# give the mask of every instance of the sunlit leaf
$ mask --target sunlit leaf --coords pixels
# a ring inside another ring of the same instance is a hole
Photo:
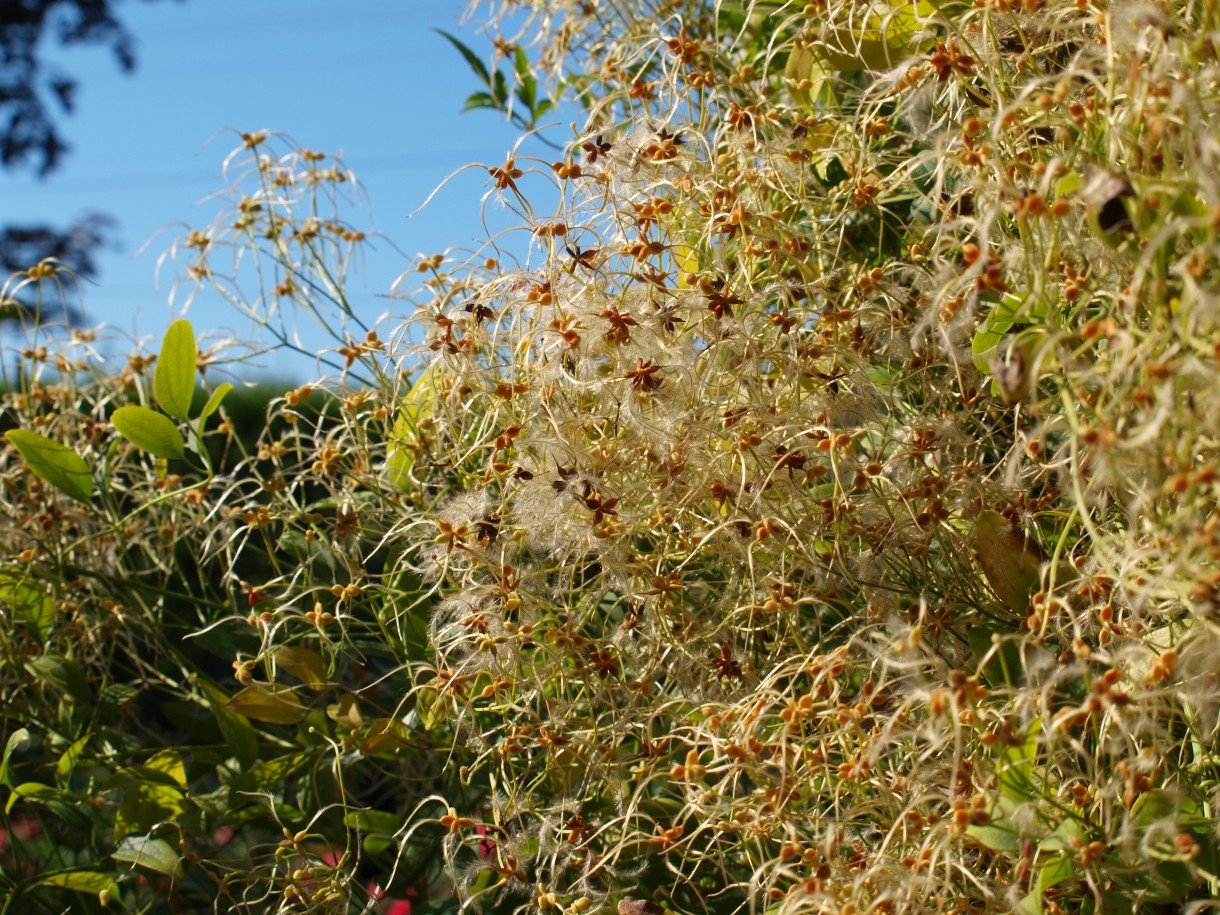
[[[0,757],[0,784],[11,787],[9,769],[10,759],[16,750],[30,741],[30,734],[27,728],[18,728],[11,733],[6,742],[2,757]]]
[[[119,838],[138,833],[147,833],[160,824],[170,822],[177,822],[188,810],[188,802],[181,788],[165,784],[158,780],[134,784],[125,789],[115,817],[115,835]]]
[[[33,628],[40,637],[45,637],[53,627],[55,615],[55,606],[54,601],[41,582],[24,572],[13,570],[2,570],[0,574],[0,605],[8,606],[15,619],[22,620]]]
[[[87,734],[75,742],[63,753],[57,763],[56,770],[62,784],[66,783],[70,778],[85,747],[93,735]]]
[[[111,422],[123,437],[141,450],[161,458],[180,459],[185,453],[184,439],[174,422],[166,416],[146,407],[138,406],[126,406],[118,409],[111,415]]]
[[[387,474],[392,485],[404,490],[412,488],[411,471],[415,461],[418,444],[418,428],[421,421],[433,413],[435,403],[439,396],[437,385],[438,371],[431,367],[420,376],[400,403],[388,445],[386,466]]]
[[[934,8],[925,0],[915,5],[904,3],[894,5],[876,0],[872,2],[851,6],[851,22],[830,26],[826,32],[826,38],[809,44],[810,51],[826,69],[845,72],[893,68],[920,47],[917,37]]]
[[[275,650],[274,657],[277,666],[316,691],[325,688],[326,680],[324,661],[317,652],[298,646],[280,646]]]
[[[145,835],[125,837],[112,855],[115,861],[141,866],[169,877],[181,877],[182,867],[182,858],[178,851],[165,840]]]
[[[51,439],[28,430],[14,429],[5,433],[7,440],[14,445],[33,473],[73,499],[83,502],[88,501],[93,493],[93,479],[89,466],[75,451]]]
[[[37,886],[53,887],[73,890],[93,895],[106,894],[107,898],[114,898],[118,892],[118,887],[112,876],[102,872],[87,870],[78,870],[58,873],[45,876],[38,880]]]
[[[255,683],[244,688],[231,698],[227,704],[229,710],[259,721],[281,724],[295,724],[305,717],[307,710],[292,690],[284,686]]]
[[[219,385],[212,393],[200,412],[198,418],[198,424],[201,429],[206,421],[212,414],[218,410],[223,400],[233,388],[232,384],[226,382]]]
[[[378,718],[369,724],[360,745],[360,752],[366,756],[373,756],[383,751],[396,749],[407,745],[409,741],[409,734],[402,722],[394,718]]]
[[[198,352],[193,328],[188,320],[177,320],[167,330],[156,364],[153,382],[153,391],[158,404],[169,415],[184,421],[188,416],[193,397],[197,366]]]

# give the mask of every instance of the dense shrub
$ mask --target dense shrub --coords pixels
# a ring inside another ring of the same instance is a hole
[[[1076,2],[721,4],[620,2],[507,4],[488,15],[526,26],[511,39],[544,85],[583,102],[589,119],[558,163],[515,157],[489,168],[489,202],[515,211],[530,253],[519,265],[509,244],[424,258],[402,281],[404,309],[366,327],[344,297],[343,271],[365,236],[343,214],[343,166],[265,135],[247,135],[231,162],[233,207],[175,249],[189,282],[212,282],[284,346],[293,316],[313,315],[335,336],[334,372],[272,403],[285,425],[220,474],[202,457],[181,474],[136,453],[105,424],[113,406],[140,401],[176,415],[142,368],[82,382],[89,360],[52,369],[36,348],[27,351],[7,422],[74,446],[91,464],[95,491],[72,500],[29,477],[30,446],[6,461],[5,727],[30,730],[9,761],[10,817],[40,815],[45,835],[5,862],[10,898],[39,898],[37,867],[78,874],[137,909],[163,890],[185,907],[212,896],[218,909],[354,911],[384,890],[429,909],[818,912],[1151,912],[1213,897],[1220,874],[1216,827],[1219,365],[1216,6],[1208,4],[1110,5]],[[179,373],[185,329],[169,333],[157,372]],[[142,887],[132,864],[166,878]]]

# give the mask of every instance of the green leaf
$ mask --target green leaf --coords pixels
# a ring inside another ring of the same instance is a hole
[[[493,99],[496,103],[497,107],[501,108],[505,107],[509,96],[506,78],[502,71],[496,70],[490,88]]]
[[[477,54],[451,34],[439,29],[435,29],[436,32],[449,41],[462,56],[470,67],[479,78],[483,84],[490,87],[491,83],[486,65],[482,61]]]
[[[30,735],[27,728],[19,728],[10,734],[6,743],[0,762],[0,784],[11,787],[9,768],[10,760],[14,752],[24,744],[30,742]]]
[[[452,710],[452,703],[449,696],[440,694],[434,687],[422,687],[417,694],[416,705],[421,723],[425,729],[431,730],[447,718]]]
[[[826,40],[814,43],[809,48],[828,69],[846,72],[892,68],[929,41],[917,42],[916,38],[935,9],[925,0],[915,5],[907,3],[892,5],[881,0],[857,5],[852,8],[851,24],[830,26],[826,31]]]
[[[1056,199],[1065,197],[1074,193],[1084,186],[1084,181],[1083,176],[1078,172],[1073,171],[1064,176],[1057,181],[1054,187],[1054,194]]]
[[[85,747],[91,738],[92,734],[87,734],[70,746],[61,756],[57,763],[57,772],[62,784],[67,784]]]
[[[379,718],[370,723],[360,745],[360,751],[365,757],[374,756],[384,751],[397,749],[409,745],[409,734],[403,723],[394,718]]]
[[[138,836],[126,836],[112,855],[114,861],[138,865],[172,878],[181,877],[182,867],[181,855],[165,840],[144,835]]]
[[[159,457],[180,459],[185,456],[184,439],[174,422],[166,416],[146,407],[138,406],[125,406],[116,410],[111,417],[111,421],[120,434],[139,449]]]
[[[46,784],[35,782],[25,782],[14,787],[6,804],[4,813],[9,814],[17,803],[21,800],[39,798],[49,799],[62,797],[62,792]]]
[[[1021,837],[1014,828],[1010,820],[1005,819],[992,824],[982,825],[972,825],[967,827],[967,834],[985,848],[1014,854],[1019,851],[1021,843]]]
[[[68,889],[89,894],[106,894],[103,904],[110,899],[117,897],[119,887],[110,875],[96,871],[81,870],[56,873],[44,877],[35,885]]]
[[[222,402],[229,392],[233,389],[233,385],[227,382],[219,385],[211,395],[200,412],[198,418],[198,427],[202,429],[206,421],[220,406]]]
[[[326,687],[326,679],[324,661],[318,653],[299,646],[280,646],[274,653],[275,661],[277,666],[305,684],[312,690],[318,691]]]
[[[406,490],[412,487],[411,472],[416,456],[417,432],[420,421],[433,413],[439,396],[437,384],[439,371],[434,367],[430,367],[416,380],[403,400],[394,421],[393,430],[388,442],[386,468],[390,483],[399,489]]]
[[[499,109],[499,107],[489,93],[485,92],[475,92],[466,99],[462,109],[463,112],[477,109]]]
[[[533,111],[536,99],[537,82],[531,71],[528,58],[524,50],[519,46],[515,49],[514,64],[514,70],[518,86],[516,96],[528,110]]]
[[[359,830],[363,834],[362,847],[368,854],[377,854],[394,845],[394,837],[404,824],[401,817],[387,812],[375,810],[351,810],[345,816],[345,825],[350,828]]]
[[[164,774],[175,784],[184,790],[187,788],[187,782],[185,768],[182,757],[178,752],[171,750],[161,750],[144,763],[144,767],[154,772]]]
[[[315,758],[313,753],[303,751],[289,754],[270,760],[260,762],[248,771],[234,778],[229,785],[230,803],[236,803],[238,794],[258,792],[280,787],[290,778],[308,766]]]
[[[971,627],[968,638],[975,660],[982,664],[978,671],[988,686],[995,688],[1006,686],[1017,687],[1024,683],[1025,676],[1021,653],[1013,633],[1008,633],[1006,638],[995,626],[981,625]]]
[[[139,833],[147,833],[164,822],[177,822],[187,811],[189,804],[181,788],[162,783],[159,779],[129,786],[125,789],[115,817],[115,836],[119,838]],[[129,771],[139,772],[138,768]]]
[[[281,724],[295,724],[305,717],[307,710],[292,690],[286,687],[269,684],[254,683],[242,689],[228,701],[227,706],[229,710],[259,721]]]
[[[45,637],[53,626],[55,614],[54,601],[37,579],[23,571],[11,570],[0,570],[0,603],[8,607],[15,618],[22,620],[32,627],[40,637]]]
[[[200,678],[198,684],[213,714],[229,748],[233,753],[242,769],[249,770],[258,759],[258,741],[253,727],[247,718],[231,711],[227,707],[228,697],[219,687]]]
[[[93,479],[89,466],[75,451],[51,439],[28,430],[14,429],[5,433],[6,439],[14,445],[33,473],[73,499],[83,502],[88,501],[93,493]]]
[[[31,675],[52,689],[83,703],[91,703],[93,699],[93,692],[80,667],[75,662],[57,655],[44,655],[25,661],[25,667]]]
[[[194,391],[198,354],[194,332],[188,320],[177,320],[167,330],[157,362],[153,382],[153,390],[158,404],[164,412],[183,421],[188,417]]]

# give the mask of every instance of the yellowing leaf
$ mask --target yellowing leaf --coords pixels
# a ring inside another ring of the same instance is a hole
[[[1001,601],[1015,612],[1023,614],[1027,611],[1030,598],[1037,590],[1041,579],[1041,568],[1045,557],[1038,545],[996,511],[989,510],[981,512],[975,523],[975,536],[977,556],[987,580]]]
[[[346,693],[335,703],[328,706],[326,710],[327,715],[330,719],[352,731],[360,729],[364,721],[356,697],[350,693]]]
[[[326,684],[325,667],[322,657],[313,651],[299,646],[282,646],[277,648],[274,655],[277,666],[316,691],[323,689]]]
[[[833,105],[836,98],[830,80],[830,74],[820,58],[820,50],[814,50],[802,44],[793,46],[786,65],[784,74],[793,102],[810,109],[820,105]]]
[[[699,264],[694,250],[691,246],[683,244],[677,244],[672,247],[672,255],[674,266],[677,272],[677,284],[679,288],[690,288],[690,284],[686,282],[686,274],[699,272]]]
[[[5,433],[6,439],[15,446],[34,474],[77,501],[85,502],[91,498],[93,491],[93,479],[89,466],[75,451],[51,439],[28,430],[14,429]]]
[[[886,2],[849,5],[850,14],[849,21],[827,28],[824,39],[809,45],[809,49],[823,67],[833,71],[879,70],[894,67],[919,48],[915,38],[923,27],[923,23],[934,11],[928,0],[922,0],[916,5],[905,3],[893,6]]]
[[[409,734],[405,726],[395,718],[379,718],[370,723],[360,745],[360,751],[365,756],[373,756],[381,752],[407,746],[409,739]]]
[[[424,728],[430,730],[440,724],[452,711],[452,698],[447,694],[443,694],[433,687],[422,687],[419,691],[416,698],[416,705],[420,721]]]
[[[307,710],[292,690],[286,687],[270,684],[254,683],[244,688],[231,698],[227,704],[229,710],[259,721],[281,724],[295,724],[305,717]]]

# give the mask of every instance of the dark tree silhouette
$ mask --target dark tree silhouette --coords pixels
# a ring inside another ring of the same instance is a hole
[[[72,112],[77,81],[69,74],[48,64],[42,55],[51,40],[62,45],[104,45],[112,51],[121,70],[130,72],[135,66],[134,40],[116,14],[116,0],[0,0],[0,167],[11,170],[31,169],[43,178],[61,165],[69,147],[59,131],[58,117]],[[54,257],[79,274],[88,276],[96,272],[95,252],[107,242],[115,222],[108,217],[92,214],[65,228],[38,224],[0,226],[0,267],[5,273],[26,268],[47,257]]]

